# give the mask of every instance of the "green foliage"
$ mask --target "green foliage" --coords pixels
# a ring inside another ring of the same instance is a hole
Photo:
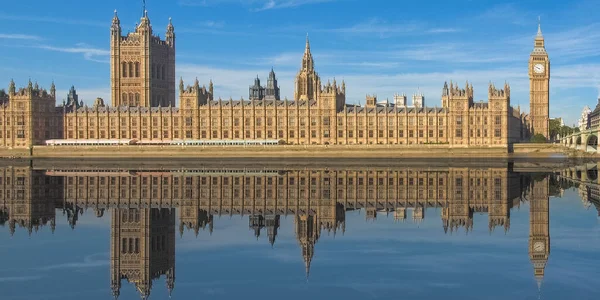
[[[554,119],[550,119],[549,122],[549,133],[550,137],[555,138],[559,133],[560,135],[560,128],[561,130],[560,122],[558,118]]]
[[[544,135],[538,133],[533,136],[530,141],[533,143],[546,143],[547,141]]]
[[[573,129],[574,131],[572,132],[576,133],[580,132],[580,129],[578,127],[574,127]]]
[[[561,127],[559,131],[560,136],[563,137],[570,135],[574,132],[574,129],[566,125],[565,125]]]

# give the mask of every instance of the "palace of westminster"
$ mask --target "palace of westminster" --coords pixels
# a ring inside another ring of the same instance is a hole
[[[111,219],[110,250],[111,286],[114,297],[119,296],[122,278],[133,284],[144,300],[149,296],[153,280],[165,275],[169,292],[174,288],[176,223],[181,236],[188,230],[198,234],[201,229],[213,232],[214,216],[247,215],[252,233],[258,238],[263,228],[271,245],[276,242],[281,216],[293,216],[296,237],[308,276],[316,244],[323,232],[342,233],[346,232],[346,212],[360,209],[365,211],[367,220],[391,213],[396,221],[403,222],[408,218],[420,223],[428,212],[439,211],[444,233],[473,231],[475,214],[488,214],[488,231],[499,228],[506,233],[510,228],[511,209],[529,201],[529,254],[536,280],[541,283],[550,251],[549,217],[550,177],[538,178],[514,172],[509,167],[376,167],[366,166],[325,168],[321,167],[264,168],[229,168],[205,166],[198,169],[154,169],[150,166],[133,169],[82,167],[73,166],[51,169],[26,165],[21,166],[0,167],[0,224],[13,234],[20,228],[31,235],[45,225],[54,232],[56,225],[56,211],[62,211],[73,229],[79,217],[88,208],[99,218],[110,211]]]
[[[287,144],[322,145],[349,144],[446,144],[453,146],[507,147],[511,144],[527,139],[533,134],[541,134],[548,138],[549,90],[550,66],[543,36],[539,27],[529,61],[530,95],[530,114],[525,114],[511,106],[511,91],[508,83],[499,89],[490,83],[488,90],[488,102],[474,101],[473,85],[467,82],[464,88],[453,82],[443,84],[440,107],[426,107],[423,95],[415,95],[411,106],[404,95],[395,95],[393,103],[377,101],[375,96],[367,96],[365,106],[346,104],[346,84],[334,81],[324,84],[316,70],[308,38],[295,83],[294,98],[281,100],[275,72],[271,70],[266,87],[261,86],[258,77],[249,89],[249,100],[215,99],[212,80],[207,88],[197,81],[187,87],[181,79],[177,91],[175,73],[175,51],[176,37],[173,23],[169,21],[164,40],[154,33],[146,11],[134,31],[123,36],[119,17],[115,12],[110,30],[110,64],[111,98],[110,105],[99,97],[92,106],[85,105],[78,98],[75,88],[71,88],[66,101],[56,107],[56,89],[53,83],[49,91],[31,82],[25,87],[19,89],[11,79],[8,91],[0,90],[0,147],[25,148],[44,144],[48,139],[81,140],[127,139],[156,141],[171,140],[277,140]]]

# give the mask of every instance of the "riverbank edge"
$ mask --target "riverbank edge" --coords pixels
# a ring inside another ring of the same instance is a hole
[[[528,143],[512,145],[511,149],[507,147],[460,147],[445,145],[429,145],[425,144],[415,145],[314,145],[249,146],[185,146],[92,146],[35,146],[31,149],[0,149],[0,157],[5,158],[391,158],[555,158],[574,158],[595,157],[595,155],[553,144],[541,144]]]

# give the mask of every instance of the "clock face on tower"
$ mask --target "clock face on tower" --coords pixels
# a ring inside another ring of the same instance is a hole
[[[544,243],[539,241],[535,243],[533,248],[534,248],[535,253],[536,252],[540,252],[544,251],[545,247]]]
[[[542,64],[535,64],[534,67],[534,72],[538,74],[543,73],[545,69],[544,65]]]

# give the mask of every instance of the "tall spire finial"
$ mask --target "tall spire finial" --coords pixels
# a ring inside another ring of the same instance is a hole
[[[538,16],[538,28],[537,35],[538,37],[542,37],[541,24],[541,18],[542,17]]]
[[[309,36],[307,32],[306,39],[306,50],[307,52],[310,51],[310,47]]]

